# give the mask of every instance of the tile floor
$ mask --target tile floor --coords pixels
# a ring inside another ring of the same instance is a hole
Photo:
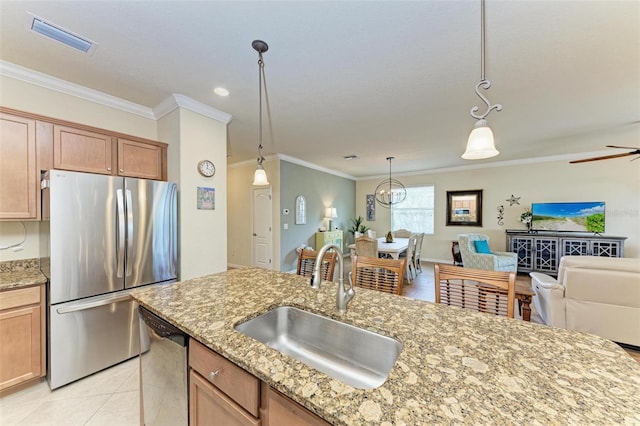
[[[51,391],[45,381],[26,389],[4,397],[0,401],[0,426],[16,425],[34,426],[39,425],[139,426],[139,390],[138,357],[65,386]]]
[[[138,426],[139,422],[139,388],[138,359],[135,358],[54,391],[50,390],[46,382],[42,383],[0,399],[0,426],[16,425],[39,425]],[[406,285],[403,294],[409,297],[433,302],[435,298],[435,289],[432,263],[423,263],[423,271],[412,284]],[[531,322],[542,322],[533,308]],[[630,354],[640,361],[637,351],[627,350]],[[350,262],[345,263],[345,277],[350,269]],[[518,279],[526,280],[529,276],[521,275]]]

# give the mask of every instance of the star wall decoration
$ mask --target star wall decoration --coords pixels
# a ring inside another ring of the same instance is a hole
[[[516,197],[512,194],[510,198],[505,200],[510,203],[510,206],[512,206],[515,204],[519,205],[520,204],[519,201],[521,197]]]

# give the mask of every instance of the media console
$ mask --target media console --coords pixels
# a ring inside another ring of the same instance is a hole
[[[541,272],[556,275],[561,257],[569,255],[586,255],[610,257],[624,257],[624,241],[628,237],[621,237],[601,235],[590,233],[557,232],[549,231],[537,231],[529,232],[525,230],[507,230],[507,250],[518,254],[518,272]]]

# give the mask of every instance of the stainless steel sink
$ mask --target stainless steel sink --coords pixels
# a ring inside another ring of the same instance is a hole
[[[384,384],[404,345],[398,340],[293,307],[285,306],[273,309],[257,317],[240,324],[235,327],[238,332],[253,338],[330,376],[359,389],[372,389]]]

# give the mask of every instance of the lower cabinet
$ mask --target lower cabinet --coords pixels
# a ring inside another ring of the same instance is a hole
[[[193,339],[190,339],[189,346],[190,385],[189,396],[189,425],[235,426],[256,425],[286,426],[291,425],[325,425],[329,424],[294,401],[271,388],[257,378]]]
[[[0,391],[33,379],[37,379],[45,375],[45,348],[44,341],[45,333],[44,329],[45,313],[44,301],[45,301],[44,285],[16,289],[0,292]]]

